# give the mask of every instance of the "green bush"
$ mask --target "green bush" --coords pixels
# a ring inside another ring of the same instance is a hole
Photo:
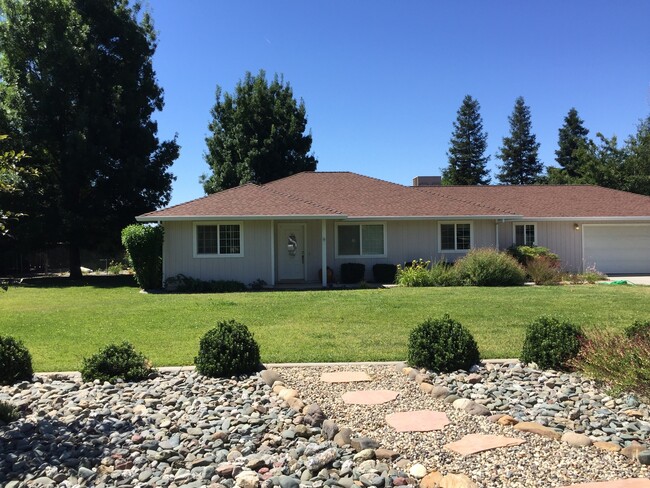
[[[0,401],[0,422],[7,424],[16,420],[20,417],[17,409],[9,403],[4,401]]]
[[[592,331],[588,338],[583,338],[580,351],[576,358],[571,361],[571,365],[585,374],[606,384],[616,396],[624,392],[633,392],[642,397],[645,402],[650,401],[650,336],[642,333],[630,336],[617,334],[607,331]]]
[[[467,255],[457,261],[455,265],[460,279],[465,284],[475,286],[519,286],[524,284],[526,276],[525,270],[513,257],[506,253],[499,252],[493,249],[476,249],[469,251]]]
[[[364,280],[365,272],[365,265],[361,263],[345,263],[341,265],[341,282],[345,284],[355,284],[360,282]]]
[[[208,331],[200,340],[199,352],[194,361],[198,372],[203,375],[211,377],[229,377],[235,375],[254,373],[260,369],[260,358],[259,347],[254,338],[246,326],[233,320],[219,322],[216,327]]]
[[[580,328],[567,321],[562,321],[554,317],[542,316],[527,325],[521,357],[521,361],[525,363],[535,362],[541,369],[562,369],[566,367],[568,362],[576,356],[580,349],[582,334]]]
[[[82,364],[81,373],[83,381],[87,382],[96,380],[107,381],[113,383],[120,379],[127,382],[134,381],[140,381],[147,378],[152,371],[151,365],[147,358],[142,354],[136,351],[133,345],[126,341],[119,344],[110,344],[101,349],[98,353],[83,359]]]
[[[9,336],[0,336],[0,385],[11,385],[23,381],[31,381],[33,374],[32,362],[30,353],[22,341],[13,338]]]
[[[650,339],[650,321],[646,320],[647,321],[635,320],[633,324],[625,328],[624,331],[625,336],[630,339],[636,338],[640,338],[644,337]]]
[[[558,265],[557,261],[552,260],[545,256],[541,256],[533,259],[529,260],[526,269],[529,278],[537,285],[548,285],[559,284],[562,280],[563,274]]]
[[[242,292],[247,291],[246,285],[241,282],[233,280],[214,280],[206,281],[186,276],[182,274],[179,274],[174,277],[168,278],[164,286],[172,291],[182,293],[225,293]],[[263,288],[263,283],[259,288]],[[258,280],[260,283],[264,280]]]
[[[560,266],[559,256],[548,249],[548,248],[540,246],[517,246],[513,245],[507,249],[507,253],[514,257],[522,266],[526,267],[533,260],[541,257],[546,258],[549,262],[558,267]]]
[[[423,367],[435,372],[450,372],[460,369],[467,370],[472,366],[480,362],[480,357],[477,345],[471,333],[463,326],[449,317],[449,315],[445,315],[441,318],[435,320],[429,319],[414,328],[410,333],[408,347],[408,363],[414,367]]]
[[[448,286],[462,286],[463,284],[456,267],[452,264],[443,261],[439,261],[433,265],[429,271],[431,281],[433,286],[447,287]]]
[[[135,274],[135,278],[140,287],[144,289],[157,289],[162,287],[162,247],[164,236],[164,229],[160,226],[154,226],[138,224],[132,224],[123,229],[121,235],[122,243],[126,250],[130,262]]]
[[[395,281],[399,286],[414,287],[424,287],[433,286],[432,278],[429,269],[431,262],[420,259],[406,264],[403,267],[397,264],[397,271]]]
[[[372,269],[374,281],[377,283],[383,283],[385,284],[394,283],[397,271],[397,266],[393,264],[383,264],[379,263],[374,265]]]

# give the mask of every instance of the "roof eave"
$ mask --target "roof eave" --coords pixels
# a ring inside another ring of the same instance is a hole
[[[224,221],[231,220],[235,221],[254,220],[310,220],[337,219],[346,218],[346,215],[335,215],[330,214],[326,215],[199,215],[158,216],[154,215],[143,215],[135,217],[137,222],[155,222],[178,221]]]

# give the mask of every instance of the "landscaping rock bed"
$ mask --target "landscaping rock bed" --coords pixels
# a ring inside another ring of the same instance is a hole
[[[66,377],[38,376],[36,382],[0,388],[0,398],[20,407],[22,419],[0,428],[0,487],[13,488],[24,486],[156,486],[167,487],[188,486],[286,488],[360,485],[367,488],[406,485],[434,487],[432,470],[466,484],[453,486],[506,487],[555,487],[583,481],[648,476],[647,467],[620,454],[592,446],[579,447],[498,424],[495,417],[474,415],[454,406],[452,395],[461,395],[495,413],[510,414],[514,420],[535,420],[551,427],[572,427],[574,432],[627,445],[634,439],[647,442],[648,408],[625,397],[613,400],[598,392],[594,385],[575,376],[529,370],[514,366],[490,366],[473,374],[433,375],[411,371],[385,366],[358,366],[352,369],[368,373],[373,381],[361,383],[321,383],[320,374],[348,369],[337,366],[314,368],[280,368],[242,379],[210,379],[191,372],[162,373],[142,383],[85,383]],[[397,433],[386,424],[385,416],[395,412],[424,409],[444,411],[452,422],[441,431]],[[524,438],[526,443],[463,457],[442,447],[470,433],[482,433]],[[398,399],[377,405],[345,404],[342,394],[357,389],[386,389],[399,392]],[[435,399],[433,392],[448,389],[448,394]],[[562,412],[548,406],[562,404]],[[573,425],[561,420],[565,413]]]

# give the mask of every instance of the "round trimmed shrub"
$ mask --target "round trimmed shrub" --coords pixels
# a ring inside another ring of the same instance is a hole
[[[11,385],[23,381],[31,381],[33,374],[31,355],[23,342],[12,337],[8,336],[0,336],[0,385]]]
[[[408,347],[408,363],[414,367],[422,367],[435,372],[451,372],[460,369],[467,370],[472,366],[480,362],[480,356],[477,344],[469,330],[446,314],[440,319],[429,319],[414,328],[410,333]]]
[[[216,327],[208,331],[200,340],[199,352],[194,361],[198,372],[203,375],[211,377],[227,377],[244,374],[249,374],[260,370],[260,359],[259,346],[246,326],[233,320],[219,322]]]
[[[87,382],[96,380],[105,381],[112,383],[121,380],[129,382],[134,381],[140,381],[146,379],[152,371],[151,364],[145,356],[137,351],[131,343],[125,341],[120,344],[109,344],[103,348],[97,353],[88,358],[84,358],[82,364],[81,373],[83,381]]]
[[[506,253],[500,252],[493,249],[475,249],[469,251],[467,255],[456,262],[456,266],[460,280],[467,285],[480,286],[520,286],[525,283],[526,273],[523,267],[518,263],[516,259]]]
[[[526,326],[526,333],[520,360],[525,363],[535,362],[541,369],[564,369],[568,361],[576,357],[579,352],[583,335],[579,327],[567,321],[562,321],[555,317],[541,316]]]
[[[20,415],[16,407],[9,403],[4,401],[0,401],[0,425],[3,423],[8,424],[18,419]]]

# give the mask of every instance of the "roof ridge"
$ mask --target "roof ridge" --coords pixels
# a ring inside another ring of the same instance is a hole
[[[484,203],[451,196],[435,192],[435,189],[429,188],[430,189],[429,193],[435,193],[439,197],[445,198],[449,200],[460,202],[473,205],[478,207],[492,210],[506,213],[515,216],[519,214],[507,209],[484,204]]]
[[[319,209],[325,210],[331,212],[341,215],[345,215],[340,210],[333,208],[311,201],[304,199],[292,194],[279,191],[275,189],[266,186],[267,184],[259,186],[263,190],[269,192],[307,204]]]

